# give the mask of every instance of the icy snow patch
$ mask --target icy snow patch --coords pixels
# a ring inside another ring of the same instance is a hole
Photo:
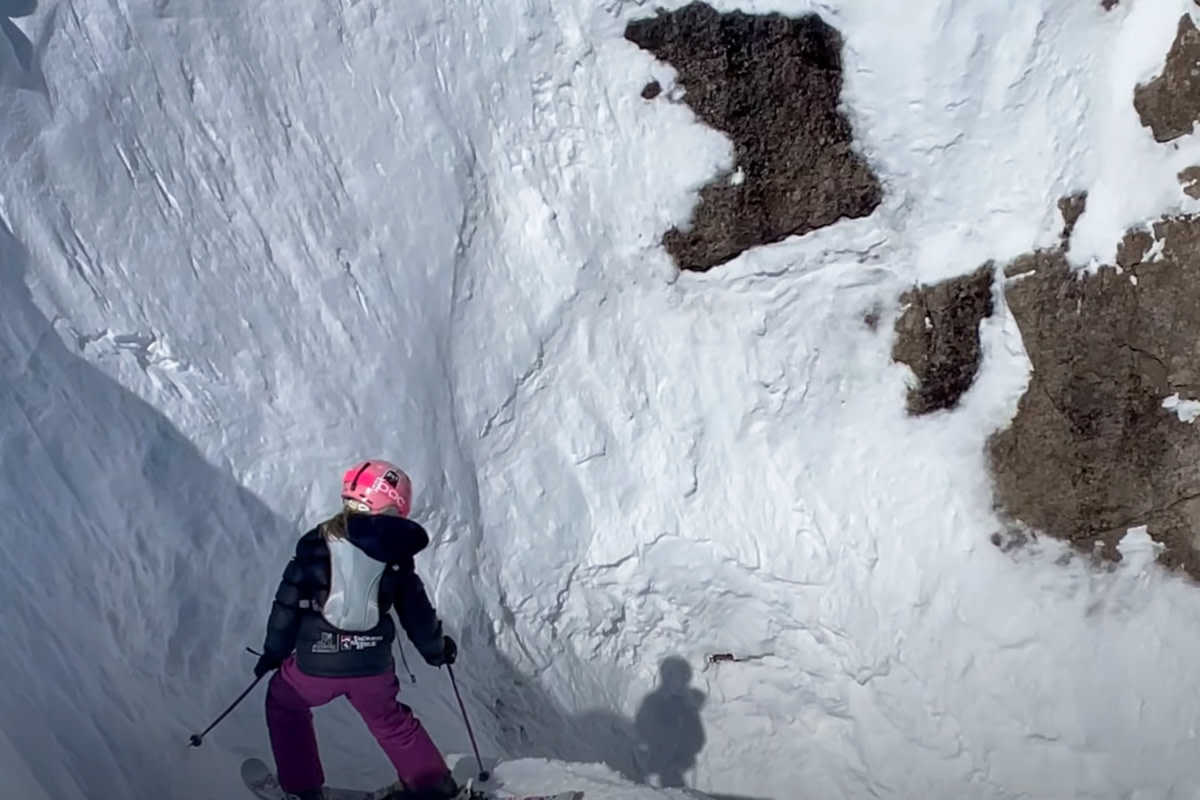
[[[1160,543],[1156,542],[1150,537],[1146,526],[1140,526],[1129,529],[1117,545],[1128,570],[1134,574],[1143,576],[1148,580],[1153,577],[1155,561],[1164,548]]]
[[[1181,421],[1187,423],[1191,423],[1200,417],[1200,401],[1188,399],[1181,399],[1178,393],[1175,393],[1164,399],[1161,404],[1163,408],[1174,411]]]

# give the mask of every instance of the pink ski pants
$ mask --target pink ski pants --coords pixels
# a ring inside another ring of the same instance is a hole
[[[410,708],[397,700],[399,682],[394,672],[364,677],[332,678],[306,675],[297,669],[294,656],[287,659],[269,682],[265,704],[266,719],[279,782],[284,792],[297,793],[321,789],[325,780],[314,729],[312,709],[344,695],[360,715],[396,769],[398,778],[409,788],[421,788],[436,784],[449,772],[444,758]]]

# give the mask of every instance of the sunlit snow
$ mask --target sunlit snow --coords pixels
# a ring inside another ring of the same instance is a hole
[[[863,152],[886,186],[878,212],[747,254],[705,275],[678,275],[658,243],[663,230],[686,223],[700,186],[731,163],[728,143],[679,104],[640,98],[650,79],[671,89],[673,70],[621,38],[625,22],[655,9],[628,0],[342,0],[306,4],[280,0],[47,0],[0,39],[0,438],[2,478],[0,768],[6,797],[41,800],[249,798],[236,769],[246,755],[269,756],[259,690],[193,750],[186,742],[248,684],[275,584],[298,535],[335,506],[339,470],[367,455],[398,460],[415,478],[415,514],[436,538],[417,564],[463,653],[457,671],[481,746],[518,791],[585,788],[588,800],[652,800],[663,782],[734,798],[1184,798],[1200,792],[1197,746],[1200,592],[1158,571],[1145,532],[1125,537],[1126,558],[1109,572],[1093,571],[1049,541],[1013,556],[988,543],[998,526],[981,445],[1011,418],[1028,374],[1018,329],[1003,308],[984,324],[981,376],[955,412],[914,420],[903,413],[910,372],[889,359],[898,296],[913,283],[963,274],[1057,240],[1059,196],[1090,192],[1070,253],[1075,264],[1110,258],[1126,226],[1181,207],[1176,172],[1200,159],[1196,141],[1157,146],[1132,111],[1131,88],[1159,70],[1187,0],[1023,3],[721,0],[719,10],[819,12],[846,37],[844,102]],[[355,713],[342,703],[316,712],[330,783],[371,787],[395,778]],[[408,650],[401,690],[445,751],[470,752],[449,682]],[[673,707],[688,729],[669,736],[646,704]]]

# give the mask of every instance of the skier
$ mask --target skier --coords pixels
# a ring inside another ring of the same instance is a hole
[[[411,480],[398,466],[382,460],[365,460],[346,470],[342,488],[343,509],[299,538],[294,555],[285,568],[272,605],[263,652],[253,671],[258,678],[278,669],[269,681],[265,704],[266,719],[280,787],[294,800],[322,800],[325,782],[310,710],[344,695],[361,716],[395,768],[401,786],[389,796],[398,800],[445,800],[460,793],[442,755],[410,708],[397,700],[399,685],[391,648],[397,630],[387,610],[394,608],[405,633],[428,664],[437,666],[455,663],[457,644],[446,634],[415,570],[414,556],[429,544],[428,534],[420,524],[407,518],[411,505]]]

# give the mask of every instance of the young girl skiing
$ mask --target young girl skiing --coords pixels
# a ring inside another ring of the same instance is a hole
[[[266,717],[280,788],[298,800],[321,800],[325,781],[310,710],[344,695],[360,715],[394,766],[402,787],[391,796],[400,800],[443,800],[457,796],[459,790],[440,752],[408,706],[398,702],[399,683],[392,654],[396,629],[388,610],[394,608],[402,628],[427,663],[434,666],[454,663],[457,644],[446,634],[415,570],[414,557],[429,544],[429,536],[420,524],[407,518],[411,505],[411,480],[400,468],[383,460],[368,460],[351,467],[343,478],[341,511],[302,536],[278,586],[267,625],[263,654],[253,670],[258,678],[277,668],[267,687]]]

